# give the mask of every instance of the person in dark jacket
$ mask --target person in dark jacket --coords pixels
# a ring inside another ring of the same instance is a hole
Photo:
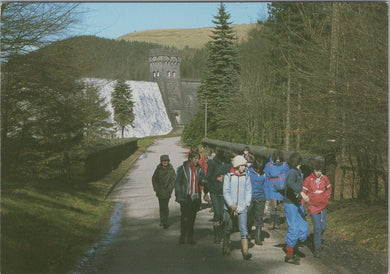
[[[194,233],[194,224],[197,212],[200,208],[201,204],[202,185],[203,186],[207,183],[204,170],[199,164],[200,154],[195,151],[191,151],[188,155],[188,160],[178,167],[175,185],[175,191],[176,201],[180,203],[181,215],[181,232],[179,240],[179,244],[184,244],[186,239],[188,244],[196,244],[193,237]]]
[[[266,199],[265,194],[265,181],[266,179],[263,171],[265,166],[266,160],[263,158],[257,158],[253,163],[248,169],[248,173],[251,181],[252,187],[252,198],[250,206],[248,210],[248,226],[251,230],[253,224],[256,228],[255,233],[255,244],[262,245],[263,243],[262,227],[264,226],[263,218]]]
[[[158,164],[153,174],[152,179],[153,188],[159,201],[160,222],[160,226],[164,226],[162,227],[166,230],[169,226],[168,220],[169,212],[169,206],[168,206],[171,195],[175,185],[176,174],[174,169],[172,165],[170,164],[170,160],[168,155],[160,155],[160,164]]]
[[[292,168],[289,171],[287,175],[284,201],[284,205],[286,213],[286,218],[288,226],[288,232],[285,237],[286,245],[286,251],[285,262],[299,265],[299,256],[303,257],[305,255],[299,252],[296,246],[299,239],[302,243],[307,239],[308,231],[309,230],[305,215],[302,199],[305,201],[309,201],[308,196],[303,191],[303,174],[300,168],[302,164],[302,156],[297,152],[293,152],[289,158],[289,163]],[[297,250],[294,250],[295,246]]]
[[[223,185],[223,177],[229,170],[230,165],[224,162],[223,163],[224,155],[222,150],[217,150],[216,154],[212,160],[208,162],[208,171],[207,176],[208,188],[213,206],[214,218],[213,216],[214,243],[220,244],[223,236],[223,222],[224,208]]]

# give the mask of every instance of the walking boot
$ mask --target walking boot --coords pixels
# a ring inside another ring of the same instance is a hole
[[[319,247],[315,247],[314,250],[314,257],[319,258],[320,258],[320,252],[321,248]]]
[[[252,256],[251,252],[250,254],[249,251],[249,241],[247,236],[243,236],[245,237],[241,238],[241,247],[242,255],[244,260],[249,260]]]
[[[293,255],[294,256],[288,257],[286,256],[284,261],[287,263],[290,263],[296,265],[300,265],[299,258],[297,256]]]
[[[262,232],[262,227],[260,226],[258,227],[256,227],[255,236],[255,244],[258,245],[263,245]]]
[[[272,213],[270,216],[270,218],[272,226],[270,229],[271,230],[279,229],[279,217],[277,213]],[[274,212],[276,212],[275,210]]]
[[[223,238],[224,228],[222,224],[219,224],[217,227],[217,238],[218,236],[217,241],[218,243],[222,243],[221,242]]]
[[[299,242],[295,245],[293,254],[298,257],[301,258],[303,258],[307,256],[302,252],[299,250],[299,246],[302,244]]]
[[[226,233],[224,235],[223,242],[222,255],[230,255],[230,234]]]
[[[274,225],[274,229],[279,229],[280,227],[280,218],[278,213],[275,214]]]
[[[214,234],[214,242],[215,244],[219,244],[220,243],[219,232],[219,228],[220,226],[218,222],[216,222],[213,224]]]
[[[285,262],[297,265],[301,264],[299,262],[299,257],[298,257],[295,255],[293,255],[294,249],[294,247],[290,246],[287,243],[285,249],[286,251],[286,255],[284,259]]]

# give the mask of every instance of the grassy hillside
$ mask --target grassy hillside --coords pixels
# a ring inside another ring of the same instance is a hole
[[[212,33],[213,27],[208,28],[186,29],[173,29],[153,30],[149,30],[130,33],[122,36],[115,40],[135,41],[156,43],[167,46],[175,47],[179,49],[183,49],[187,46],[190,48],[199,49],[203,48],[210,38],[209,37]],[[234,30],[235,30],[240,41],[245,40],[247,36],[248,31],[256,27],[258,24],[243,24],[239,25],[233,25]]]

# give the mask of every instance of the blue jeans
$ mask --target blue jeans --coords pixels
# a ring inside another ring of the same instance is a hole
[[[213,206],[214,214],[213,222],[219,222],[222,224],[224,216],[224,199],[223,195],[219,195],[214,193],[210,193],[211,198]]]
[[[326,225],[326,209],[324,209],[324,210],[317,214],[311,215],[311,219],[313,224],[314,236],[314,247],[316,248],[320,248],[321,246],[321,236],[324,231],[325,231]]]
[[[298,211],[298,207],[296,205],[288,203],[284,203],[285,210],[286,214],[286,218],[288,226],[288,232],[285,238],[286,243],[291,247],[295,247],[296,244],[298,240],[301,240],[301,242],[305,241],[307,238],[308,232],[309,230],[308,225],[306,221],[301,215]],[[303,205],[300,205],[301,212],[305,213],[304,212],[304,210]]]
[[[239,226],[240,235],[242,238],[248,236],[247,225],[247,212],[238,214],[238,216],[234,216],[234,214],[229,214],[231,213],[225,210],[224,212],[225,232],[227,234],[231,234],[233,230],[233,221],[236,221],[237,219],[235,218],[238,218],[238,228]]]

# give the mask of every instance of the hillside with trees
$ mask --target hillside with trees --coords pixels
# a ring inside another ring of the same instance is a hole
[[[340,3],[336,2],[300,3],[273,3],[269,5],[269,15],[267,21],[259,23],[259,28],[251,31],[248,40],[240,46],[240,75],[241,87],[235,91],[236,99],[228,102],[229,115],[221,116],[208,111],[208,123],[219,116],[218,123],[207,129],[208,137],[218,139],[294,151],[317,153],[326,157],[327,165],[327,173],[332,182],[336,182],[336,170],[339,185],[334,185],[343,200],[344,193],[348,193],[348,197],[370,200],[387,199],[388,187],[388,130],[388,26],[387,7],[385,3]],[[184,129],[191,132],[184,140],[188,143],[197,143],[204,135],[204,110]],[[214,104],[218,103],[225,94],[209,96],[209,101],[215,100]],[[209,48],[209,63],[216,52]],[[230,121],[239,121],[233,125]],[[216,30],[220,27],[216,23]]]

